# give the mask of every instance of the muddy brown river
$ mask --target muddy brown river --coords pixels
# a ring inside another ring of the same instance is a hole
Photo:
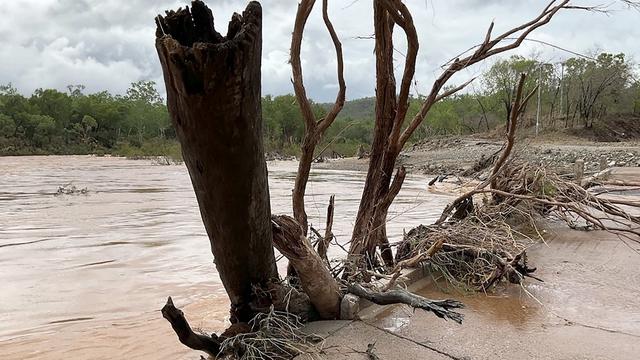
[[[0,339],[0,359],[197,359],[199,355],[181,346],[159,310],[170,294],[177,305],[184,308],[193,325],[212,331],[223,330],[227,318],[228,300],[217,275],[186,168],[182,166],[158,166],[149,161],[134,161],[121,158],[78,156],[45,156],[41,157],[0,157]],[[323,227],[326,206],[331,193],[336,195],[334,231],[339,242],[347,242],[362,190],[364,173],[352,171],[313,170],[307,193],[307,210],[312,224]],[[404,231],[418,224],[432,222],[451,198],[447,195],[426,192],[426,177],[408,176],[402,191],[390,211],[388,233],[392,241],[399,239]],[[296,162],[269,162],[269,171],[272,212],[289,213]],[[65,185],[88,190],[85,194],[55,195],[58,188]]]

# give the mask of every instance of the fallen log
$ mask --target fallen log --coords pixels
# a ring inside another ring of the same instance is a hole
[[[338,284],[332,275],[322,258],[317,253],[308,239],[304,234],[301,226],[294,218],[284,215],[279,216],[272,216],[273,238],[273,244],[290,262],[298,275],[301,287],[308,296],[322,319],[335,319],[339,318],[341,294]]]
[[[608,180],[607,181],[603,181],[600,185],[618,186],[629,187],[640,187],[640,181],[635,181],[615,180]]]

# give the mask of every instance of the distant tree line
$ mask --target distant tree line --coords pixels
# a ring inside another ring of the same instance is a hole
[[[111,153],[131,147],[140,148],[152,142],[157,143],[175,138],[164,103],[152,81],[139,81],[131,85],[125,95],[113,95],[106,91],[85,95],[83,85],[69,85],[67,93],[52,89],[37,89],[29,98],[19,94],[12,85],[0,86],[0,154],[66,154]]]
[[[590,128],[601,125],[613,113],[640,117],[640,81],[635,77],[634,66],[623,54],[602,53],[593,57],[573,57],[561,63],[552,64],[520,56],[514,56],[496,62],[482,77],[482,91],[455,95],[436,103],[421,126],[414,134],[412,140],[417,141],[433,135],[463,134],[488,131],[505,123],[512,101],[517,74],[524,72],[529,74],[525,91],[530,91],[539,84],[539,90],[523,113],[524,125],[531,127],[538,121],[541,129]],[[69,85],[66,92],[50,89],[38,89],[29,97],[22,96],[11,84],[0,87],[0,154],[68,154],[109,153],[128,156],[145,155],[166,155],[179,156],[179,150],[164,102],[152,81],[140,81],[131,84],[125,95],[113,95],[105,91],[86,95],[83,85]],[[364,98],[347,102],[339,117],[326,133],[317,150],[329,155],[333,152],[344,155],[353,155],[360,145],[368,146],[372,140],[374,120],[374,98]],[[292,155],[297,153],[304,130],[304,123],[294,95],[263,97],[264,138],[267,150]],[[312,108],[319,119],[328,111],[330,104],[313,103]],[[410,99],[409,116],[418,111],[422,98],[418,96]]]

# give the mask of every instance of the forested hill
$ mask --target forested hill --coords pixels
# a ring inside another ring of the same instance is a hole
[[[454,95],[435,104],[411,140],[415,142],[432,135],[461,134],[490,130],[504,123],[511,104],[513,91],[519,73],[535,74],[527,78],[525,92],[529,92],[538,84],[540,90],[525,111],[523,125],[531,126],[539,112],[541,131],[553,131],[559,129],[586,128],[592,133],[603,134],[628,119],[636,119],[640,112],[640,83],[635,64],[628,61],[623,54],[611,54],[603,53],[594,58],[571,58],[560,64],[550,64],[518,56],[498,61],[476,82],[481,91]],[[124,95],[113,95],[106,91],[88,94],[82,85],[69,86],[67,90],[39,89],[29,96],[22,95],[11,85],[0,86],[0,155],[105,153],[128,156],[167,155],[178,157],[180,153],[164,102],[158,93],[155,82],[140,81],[132,84]],[[265,145],[267,151],[293,155],[298,153],[300,142],[304,134],[304,124],[294,95],[264,96],[262,103]],[[374,124],[374,97],[347,101],[337,120],[328,130],[317,148],[352,156],[360,145],[368,146],[371,142]],[[317,118],[322,117],[333,104],[319,103],[312,106]],[[407,116],[412,117],[419,109],[423,99],[411,98]]]
[[[346,101],[344,106],[342,110],[339,115],[340,118],[348,118],[357,119],[368,118],[373,119],[375,114],[375,99],[373,96],[364,98]],[[334,103],[321,103],[319,104],[325,111],[329,111],[333,104]]]

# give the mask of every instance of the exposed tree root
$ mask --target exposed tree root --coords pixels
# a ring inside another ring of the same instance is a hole
[[[208,335],[194,332],[186,319],[182,310],[175,307],[170,296],[161,311],[163,315],[171,324],[181,343],[192,349],[204,352],[215,358],[219,358],[230,355],[235,359],[289,359],[301,353],[314,353],[319,351],[319,344],[323,339],[317,336],[305,334],[301,332],[302,323],[300,318],[291,312],[275,310],[274,306],[263,312],[258,312],[256,316],[247,323],[239,323],[233,324],[219,336],[215,334]]]
[[[350,284],[347,288],[347,292],[368,300],[378,305],[401,304],[406,304],[414,308],[419,308],[433,313],[437,316],[444,319],[450,319],[461,324],[465,315],[452,310],[465,307],[462,303],[454,300],[431,300],[416,294],[411,293],[405,290],[399,289],[390,290],[385,292],[377,292],[367,289],[359,284]]]
[[[300,354],[316,354],[320,351],[323,338],[315,335],[304,334],[301,330],[302,324],[298,318],[288,313],[276,311],[272,308],[268,313],[260,313],[250,322],[251,332],[243,333],[227,338],[221,344],[220,353],[236,359],[290,359]]]

